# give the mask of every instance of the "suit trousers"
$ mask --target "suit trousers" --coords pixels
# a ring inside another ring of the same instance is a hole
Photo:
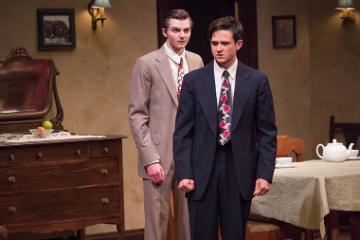
[[[186,198],[184,193],[178,190],[176,181],[174,177],[174,164],[172,164],[168,174],[166,177],[166,181],[161,184],[153,184],[149,179],[143,179],[144,195],[145,223],[144,236],[144,240],[167,240],[170,203],[170,192],[173,191],[174,201],[175,234],[175,240],[190,240],[190,231],[188,209]]]
[[[216,151],[214,165],[212,170],[212,174],[205,192],[200,200],[188,200],[191,231],[191,240],[216,240],[217,236],[219,221],[221,229],[223,240],[244,240],[246,222],[249,215],[251,204],[251,200],[244,200],[241,196],[239,188],[240,187],[236,178],[233,160],[231,141],[223,146],[218,145]]]

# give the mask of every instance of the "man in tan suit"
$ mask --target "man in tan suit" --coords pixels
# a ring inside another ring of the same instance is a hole
[[[188,72],[203,66],[202,58],[198,55],[185,50],[191,35],[192,20],[187,12],[181,9],[175,9],[170,11],[163,23],[162,34],[167,39],[162,47],[141,57],[136,61],[133,71],[130,94],[129,117],[131,130],[139,153],[138,169],[139,175],[143,178],[145,217],[145,240],[166,240],[169,214],[169,204],[171,190],[174,196],[175,232],[176,240],[190,240],[187,202],[183,193],[178,190],[174,177],[174,164],[172,152],[172,138],[174,130],[175,119],[183,76]]]

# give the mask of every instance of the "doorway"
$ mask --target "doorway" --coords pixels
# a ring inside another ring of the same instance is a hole
[[[259,67],[258,66],[257,35],[256,10],[256,1],[252,0],[157,0],[158,41],[159,48],[164,43],[164,39],[161,33],[160,27],[164,18],[169,10],[175,8],[181,8],[188,11],[194,23],[192,31],[192,36],[187,49],[199,54],[203,59],[205,65],[213,59],[211,54],[207,32],[209,24],[216,18],[227,16],[234,16],[240,20],[244,29],[244,46],[238,53],[238,58],[244,63],[255,68]]]

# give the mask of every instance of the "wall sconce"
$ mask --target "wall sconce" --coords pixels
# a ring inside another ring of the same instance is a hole
[[[355,8],[352,2],[352,0],[338,0],[338,3],[336,8],[334,9],[339,10],[341,10],[342,11],[341,18],[343,21],[355,21],[355,16],[353,12],[352,12]]]
[[[92,27],[93,31],[96,31],[97,27],[97,22],[100,21],[103,28],[104,22],[107,18],[105,16],[105,8],[111,8],[111,5],[110,0],[93,0],[89,3],[88,7],[88,11],[91,16],[92,20],[91,18]]]

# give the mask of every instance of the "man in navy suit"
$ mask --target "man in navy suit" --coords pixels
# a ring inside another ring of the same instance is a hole
[[[232,17],[225,17],[213,21],[209,27],[209,36],[212,53],[214,60],[203,68],[192,72],[186,75],[183,83],[174,134],[174,148],[175,172],[178,182],[178,188],[186,193],[188,200],[192,240],[216,240],[219,221],[222,234],[224,240],[244,240],[245,225],[250,211],[252,197],[266,194],[270,188],[274,170],[276,151],[276,138],[277,132],[272,95],[268,80],[264,74],[241,63],[237,58],[237,52],[243,45],[242,37],[243,33],[241,24]]]

